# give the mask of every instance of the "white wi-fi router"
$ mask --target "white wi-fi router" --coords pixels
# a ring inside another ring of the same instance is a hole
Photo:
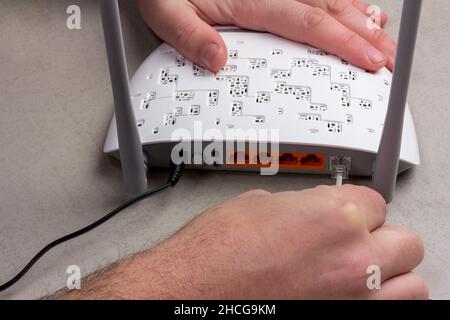
[[[101,0],[102,15],[115,107],[115,117],[112,121],[103,151],[120,158],[127,191],[135,195],[147,189],[146,166],[166,167],[180,150],[174,148],[184,145],[181,155],[185,163],[197,168],[249,171],[264,169],[268,166],[247,148],[240,150],[226,147],[237,142],[228,134],[234,130],[249,132],[276,132],[276,139],[271,136],[248,136],[245,140],[247,146],[264,142],[277,144],[278,151],[272,153],[282,172],[325,174],[337,175],[338,169],[343,176],[373,176],[373,188],[381,193],[388,203],[392,200],[397,174],[420,164],[420,157],[413,120],[406,102],[422,1],[410,0],[404,2],[395,68],[393,75],[386,69],[373,73],[367,72],[323,51],[268,34],[230,28],[218,28],[229,50],[227,65],[216,75],[187,60],[169,45],[163,44],[144,61],[130,82],[128,78],[118,4],[118,0]],[[215,161],[200,161],[206,153]],[[194,142],[201,143],[199,147],[189,148]]]

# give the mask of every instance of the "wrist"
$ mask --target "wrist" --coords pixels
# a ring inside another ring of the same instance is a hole
[[[189,298],[187,292],[191,285],[191,274],[190,274],[184,258],[180,256],[177,252],[180,248],[176,250],[166,242],[150,250],[137,255],[119,267],[119,272],[123,272],[124,276],[128,281],[129,285],[124,285],[116,290],[122,292],[126,299],[184,299]]]

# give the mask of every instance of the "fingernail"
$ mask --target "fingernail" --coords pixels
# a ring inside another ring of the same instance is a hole
[[[367,54],[370,60],[373,64],[379,64],[384,62],[385,63],[387,59],[386,58],[380,51],[373,47],[369,47],[367,50]]]
[[[201,60],[204,65],[205,66],[209,69],[212,69],[212,63],[219,50],[220,49],[218,45],[214,43],[212,43],[208,45],[203,52],[202,57],[201,55]]]

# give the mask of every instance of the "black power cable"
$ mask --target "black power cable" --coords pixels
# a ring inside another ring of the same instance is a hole
[[[147,198],[154,196],[171,187],[174,187],[180,179],[184,166],[183,164],[177,165],[171,163],[169,175],[169,179],[167,183],[157,188],[139,195],[125,202],[115,209],[113,210],[103,217],[89,225],[79,230],[62,237],[50,243],[37,253],[27,264],[21,271],[10,280],[0,286],[0,292],[1,292],[9,288],[19,281],[33,266],[37,261],[49,251],[55,247],[63,243],[85,234],[103,224],[118,214],[125,209]]]

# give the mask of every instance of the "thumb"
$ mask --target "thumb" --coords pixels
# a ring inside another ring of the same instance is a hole
[[[204,67],[213,72],[218,72],[225,64],[227,60],[227,48],[222,38],[216,30],[200,18],[192,7],[185,4],[184,2],[176,0],[150,1],[140,0],[140,8],[143,16],[147,23],[158,36],[177,49],[182,54],[191,61]]]

